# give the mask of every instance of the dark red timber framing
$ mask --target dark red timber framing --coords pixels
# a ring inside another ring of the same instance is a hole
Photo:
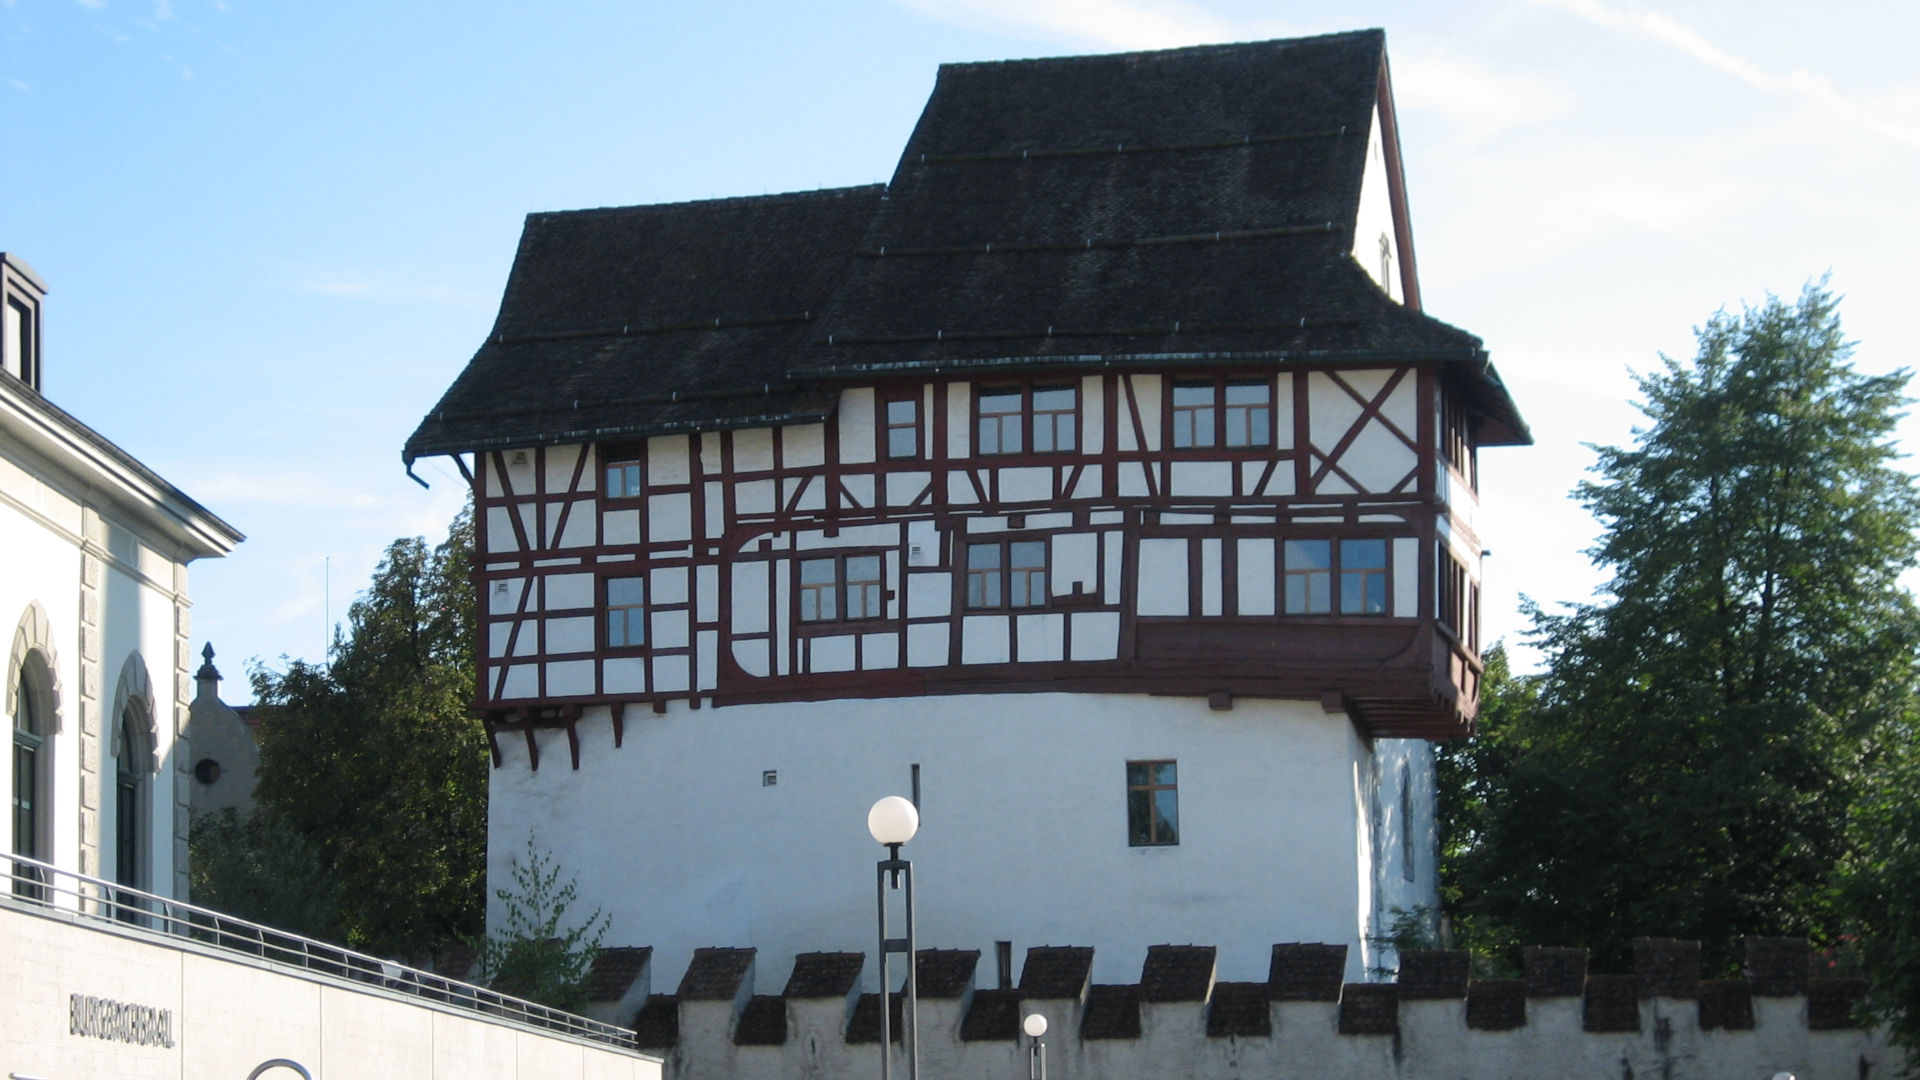
[[[499,762],[502,733],[518,732],[537,765],[539,729],[563,730],[577,765],[581,719],[606,706],[620,745],[630,708],[1047,690],[1334,702],[1369,736],[1452,737],[1472,730],[1478,691],[1475,448],[1531,440],[1478,338],[1422,314],[1384,35],[1366,33],[1101,57],[947,66],[888,186],[530,215],[493,331],[403,455],[474,454],[479,700]],[[1352,257],[1370,141],[1377,122],[1404,303],[1396,303]],[[970,544],[998,545],[998,597],[968,607],[967,562]],[[1320,594],[1287,607],[1287,584]]]

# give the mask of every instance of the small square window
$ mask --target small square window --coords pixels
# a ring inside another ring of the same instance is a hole
[[[603,497],[609,499],[637,498],[644,494],[643,479],[645,475],[638,446],[601,447],[604,480]]]
[[[977,399],[977,452],[984,455],[1020,453],[1023,449],[1022,432],[1023,392],[1019,389],[982,390]]]
[[[917,458],[921,452],[920,403],[918,398],[898,398],[883,402],[883,423],[885,454],[890,459]]]
[[[1073,386],[1036,388],[1033,392],[1033,450],[1040,453],[1069,452],[1077,449],[1076,427],[1077,407],[1077,391]]]
[[[798,618],[803,622],[822,622],[875,619],[884,617],[884,571],[882,558],[877,554],[807,558],[799,562]]]
[[[1387,544],[1384,538],[1341,540],[1340,547],[1341,612],[1345,614],[1384,615],[1387,611]]]
[[[1223,415],[1224,445],[1228,447],[1267,447],[1272,445],[1272,408],[1271,385],[1263,382],[1231,382],[1225,386]]]
[[[1044,540],[998,541],[968,544],[967,551],[966,581],[966,607],[970,609],[1033,608],[1046,606],[1048,598],[1048,542]]]
[[[1216,441],[1215,430],[1216,396],[1214,383],[1176,383],[1171,390],[1172,446],[1176,448],[1201,448],[1214,446]]]
[[[605,582],[607,621],[607,645],[611,648],[643,646],[646,642],[645,579],[641,577],[610,578]]]
[[[1286,614],[1326,614],[1331,612],[1331,542],[1323,539],[1289,540],[1283,544],[1284,607]]]
[[[1179,843],[1178,818],[1177,762],[1170,760],[1158,761],[1131,761],[1127,763],[1128,838],[1130,846],[1173,846]]]

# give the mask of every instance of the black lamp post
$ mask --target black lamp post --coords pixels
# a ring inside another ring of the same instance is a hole
[[[888,857],[877,862],[876,887],[879,948],[879,985],[881,1079],[891,1080],[891,1028],[888,956],[896,951],[906,953],[907,983],[904,1010],[904,1038],[909,1080],[918,1080],[917,1057],[917,982],[912,861],[900,858],[900,847],[916,834],[920,817],[912,802],[900,796],[886,796],[874,804],[868,815],[868,830],[875,840],[888,848]],[[888,888],[900,889],[904,878],[904,938],[888,937]]]

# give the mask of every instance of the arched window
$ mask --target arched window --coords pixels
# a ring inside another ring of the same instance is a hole
[[[115,883],[132,888],[145,889],[149,878],[149,858],[151,847],[148,835],[148,767],[152,753],[147,744],[149,725],[142,702],[137,699],[125,705],[115,729],[113,747],[115,763]],[[120,912],[123,917],[130,917],[137,908],[131,896],[121,898]]]
[[[34,659],[29,657],[14,674],[14,700],[10,703],[13,720],[12,821],[11,851],[28,858],[48,861],[51,854],[50,815],[50,770],[52,725],[38,690],[43,678]],[[37,868],[21,866],[15,868],[14,893],[34,899],[45,899],[44,876]]]

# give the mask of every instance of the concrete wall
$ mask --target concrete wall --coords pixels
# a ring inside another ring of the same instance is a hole
[[[0,1073],[72,1080],[243,1078],[264,1061],[283,1057],[298,1062],[317,1080],[332,1078],[422,1077],[494,1080],[658,1080],[660,1063],[643,1055],[536,1031],[267,963],[250,962],[141,932],[80,923],[60,914],[0,899],[0,1060]],[[138,1006],[164,1018],[145,1043],[75,1033],[74,997]],[[273,1070],[266,1077],[293,1077],[290,1071]]]
[[[1365,970],[1378,892],[1403,907],[1433,902],[1434,879],[1429,836],[1418,839],[1414,880],[1401,873],[1401,762],[1424,788],[1412,800],[1424,834],[1431,834],[1430,753],[1424,744],[1382,741],[1383,767],[1346,717],[1309,703],[1240,699],[1218,712],[1200,698],[1038,693],[743,705],[712,709],[627,710],[618,750],[605,709],[589,707],[579,726],[579,769],[572,769],[565,731],[537,732],[541,768],[529,770],[526,744],[515,734],[499,738],[504,760],[490,781],[490,883],[506,884],[509,859],[525,855],[529,836],[579,882],[583,909],[602,908],[613,920],[604,945],[652,946],[661,969],[679,969],[699,946],[758,946],[764,978],[778,982],[797,951],[868,949],[874,935],[874,862],[885,853],[866,835],[865,813],[884,794],[910,794],[912,765],[920,765],[923,828],[902,853],[917,863],[921,944],[994,953],[995,945],[1096,944],[1102,981],[1123,979],[1146,946],[1172,941],[1219,942],[1228,978],[1264,978],[1264,948],[1277,939],[1349,944],[1355,979]],[[1180,836],[1177,847],[1129,846],[1126,762],[1177,761]],[[1370,853],[1376,843],[1388,853],[1380,886]]]

